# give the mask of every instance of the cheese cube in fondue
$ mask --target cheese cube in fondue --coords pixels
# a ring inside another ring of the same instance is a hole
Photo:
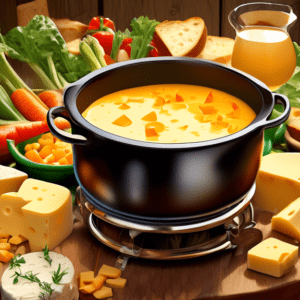
[[[90,123],[110,133],[132,139],[150,142],[167,143],[187,143],[196,142],[214,139],[234,133],[246,127],[255,119],[256,115],[252,108],[240,99],[221,91],[206,87],[181,84],[162,84],[158,85],[144,86],[119,91],[105,96],[97,100],[88,107],[83,113],[83,117],[87,119]]]

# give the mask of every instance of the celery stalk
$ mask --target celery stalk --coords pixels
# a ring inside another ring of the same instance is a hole
[[[16,89],[19,89],[24,88],[28,90],[30,90],[30,89],[25,83],[18,75],[9,64],[5,57],[4,53],[1,52],[0,55],[0,74],[1,74],[9,80]]]
[[[46,89],[54,90],[59,88],[51,81],[51,80],[41,68],[36,64],[28,62],[28,64],[38,76],[42,81]]]
[[[57,75],[57,74],[54,63],[53,62],[52,58],[49,54],[47,57],[47,61],[50,73],[50,76],[52,81],[57,87],[57,89],[61,89],[62,87],[61,83]]]
[[[70,83],[66,81],[62,75],[58,72],[57,73],[58,79],[59,79],[62,86],[62,88],[66,88],[69,84]]]

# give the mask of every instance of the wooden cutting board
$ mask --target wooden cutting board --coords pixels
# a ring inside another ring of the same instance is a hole
[[[113,300],[156,300],[227,299],[257,300],[262,299],[300,299],[300,259],[293,270],[281,278],[276,278],[255,272],[247,269],[246,259],[248,250],[261,241],[271,236],[292,244],[297,245],[293,239],[272,231],[270,224],[272,213],[256,209],[255,214],[256,228],[244,231],[237,242],[240,246],[235,249],[193,259],[177,261],[154,261],[130,258],[126,267],[121,276],[128,280],[124,290],[113,289]],[[97,272],[102,264],[114,266],[119,253],[103,245],[92,236],[77,209],[75,215],[74,231],[68,239],[54,250],[68,257],[73,263],[77,274],[83,271],[92,270]],[[96,299],[91,295],[81,295],[80,300],[89,300]]]

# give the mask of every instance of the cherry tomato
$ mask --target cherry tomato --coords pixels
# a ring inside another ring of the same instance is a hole
[[[131,51],[131,45],[127,44],[124,48],[124,49],[127,53],[130,59]]]
[[[95,30],[99,29],[100,25],[100,21],[98,17],[94,17],[90,22],[88,28],[88,30]]]
[[[93,38],[94,37],[97,39],[107,55],[110,55],[112,49],[112,45],[114,37],[114,36],[112,33],[104,31],[100,31],[102,32],[98,32],[94,34],[93,33]]]
[[[113,30],[114,32],[115,30],[115,26],[113,21],[108,18],[104,18],[103,20],[103,24],[104,26],[109,28]]]
[[[106,54],[105,53],[104,58],[105,60],[107,65],[109,65],[114,63],[117,62],[108,55]]]
[[[122,41],[122,43],[120,47],[120,49],[125,49],[125,45],[126,46],[132,43],[132,38],[128,38],[130,37],[126,38]]]
[[[158,57],[158,55],[159,57],[158,52],[156,48],[154,48],[150,50],[148,56],[149,57]]]

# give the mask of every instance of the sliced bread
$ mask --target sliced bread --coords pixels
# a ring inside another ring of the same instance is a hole
[[[195,57],[200,54],[204,47],[206,42],[207,30],[204,22],[202,18],[197,17],[193,17],[188,19],[184,21],[165,21],[156,26],[155,30],[154,39],[155,44],[161,56],[186,56]]]
[[[212,36],[208,36],[207,39],[206,44],[203,50],[197,57],[198,58],[210,60],[230,65],[231,58],[233,50],[234,44],[234,39],[223,37]]]

